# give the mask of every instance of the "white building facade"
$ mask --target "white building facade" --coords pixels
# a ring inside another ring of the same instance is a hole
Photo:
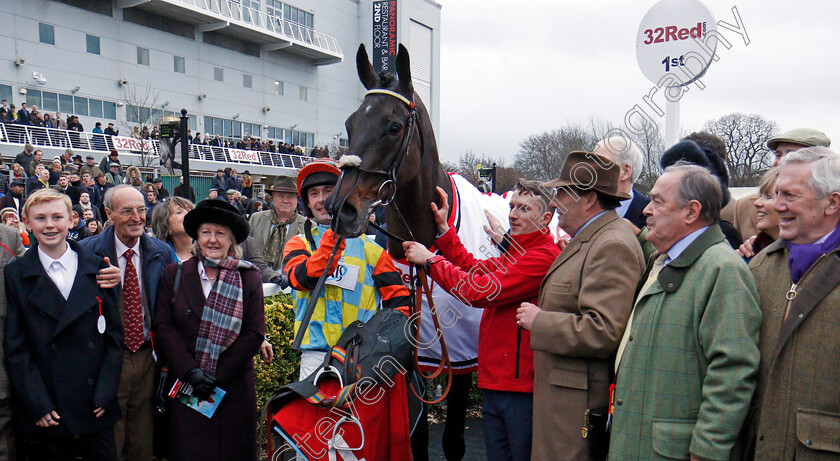
[[[66,0],[0,1],[0,96],[18,107],[23,101],[43,112],[78,115],[85,131],[92,131],[96,122],[111,123],[126,137],[135,125],[155,125],[161,116],[179,115],[182,108],[188,111],[191,132],[233,140],[250,136],[309,147],[330,146],[330,150],[346,143],[345,120],[358,106],[365,92],[356,74],[355,53],[360,43],[372,50],[372,0]],[[440,5],[431,0],[397,0],[397,39],[410,50],[415,87],[429,109],[435,129],[439,128]]]

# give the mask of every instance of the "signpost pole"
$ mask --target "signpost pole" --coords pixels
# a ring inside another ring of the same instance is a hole
[[[680,112],[680,99],[673,101],[667,100],[666,107],[665,133],[664,142],[664,148],[667,149],[676,144],[679,138]]]
[[[186,191],[190,191],[189,177],[190,179],[189,170],[189,148],[190,148],[187,131],[188,122],[187,109],[182,109],[181,112],[180,122],[181,164],[182,175],[184,179],[183,183]]]

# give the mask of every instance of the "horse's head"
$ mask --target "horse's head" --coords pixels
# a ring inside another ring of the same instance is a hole
[[[428,114],[413,89],[408,53],[403,44],[399,46],[396,62],[397,77],[384,73],[376,74],[369,60],[365,47],[361,44],[356,57],[358,74],[367,92],[360,107],[346,120],[345,125],[349,138],[349,152],[341,158],[342,176],[326,206],[332,216],[334,229],[338,235],[349,237],[357,236],[364,232],[370,214],[376,207],[389,203],[397,193],[397,184],[402,188],[416,178],[421,167],[422,145],[420,124],[428,124]]]

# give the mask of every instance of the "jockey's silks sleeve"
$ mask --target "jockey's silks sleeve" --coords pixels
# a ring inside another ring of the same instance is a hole
[[[319,246],[311,255],[307,243],[302,235],[296,236],[289,240],[284,249],[284,267],[291,285],[295,290],[312,291],[326,268],[326,265],[335,244],[336,239],[332,230],[327,230],[321,238]],[[328,271],[330,273],[335,271],[347,243],[343,239]]]

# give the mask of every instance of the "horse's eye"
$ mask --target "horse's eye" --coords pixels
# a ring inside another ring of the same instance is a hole
[[[400,124],[394,123],[390,125],[389,130],[391,134],[396,134],[400,132],[401,128]]]

